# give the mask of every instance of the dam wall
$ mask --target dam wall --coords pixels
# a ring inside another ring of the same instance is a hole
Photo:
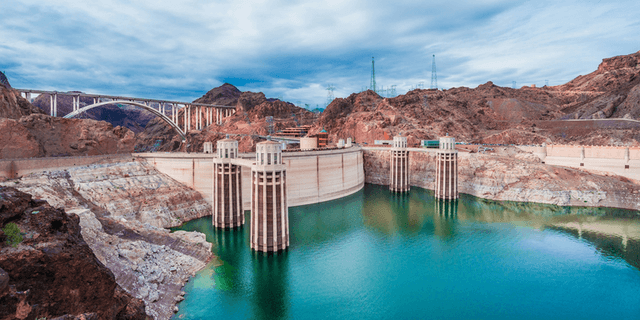
[[[536,154],[546,164],[578,168],[599,173],[604,172],[612,173],[623,177],[640,181],[640,147],[600,146],[558,145],[549,145],[545,146],[518,146],[519,149]]]
[[[0,160],[0,177],[2,180],[18,178],[33,173],[47,171],[62,170],[78,166],[82,166],[100,163],[109,163],[130,161],[133,155],[128,154],[117,154],[86,156],[60,157],[27,158],[19,159],[4,159]]]
[[[283,163],[286,167],[287,182],[286,186],[288,206],[296,206],[310,204],[332,200],[357,192],[364,186],[365,180],[362,151],[358,146],[349,148],[314,151],[282,152]],[[139,153],[134,156],[144,159],[155,167],[159,171],[168,175],[174,179],[200,192],[205,200],[212,203],[213,154],[193,153]],[[244,210],[250,210],[251,204],[251,171],[250,166],[255,160],[255,154],[240,154],[239,159],[233,160],[242,166],[242,183],[243,205]]]

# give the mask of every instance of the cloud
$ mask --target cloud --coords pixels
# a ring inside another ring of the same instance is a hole
[[[18,0],[0,3],[0,68],[7,72],[12,84],[17,87],[79,91],[192,101],[214,87],[228,81],[243,90],[262,91],[269,97],[281,97],[292,102],[325,105],[328,85],[334,83],[336,97],[345,97],[370,85],[371,56],[376,56],[376,78],[379,86],[397,85],[397,93],[403,93],[422,82],[427,87],[431,84],[431,55],[436,54],[439,87],[475,86],[490,81],[508,87],[512,81],[522,84],[560,84],[594,70],[603,58],[637,51],[638,17],[640,5],[633,1],[620,1],[613,3],[566,1],[515,2],[511,1],[451,1],[447,2],[383,1],[211,1],[135,1],[113,0],[80,2],[68,0]]]

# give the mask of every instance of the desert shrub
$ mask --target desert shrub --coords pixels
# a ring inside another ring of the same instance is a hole
[[[18,247],[17,246],[23,239],[21,232],[18,226],[14,223],[9,223],[2,229],[5,234],[7,238],[6,242],[10,245],[14,247]]]

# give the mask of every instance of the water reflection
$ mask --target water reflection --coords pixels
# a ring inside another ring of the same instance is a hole
[[[212,230],[212,234],[208,234],[207,237],[212,236],[215,240],[213,244],[214,249],[221,263],[214,269],[214,279],[215,287],[220,290],[226,291],[235,296],[240,296],[243,292],[243,287],[242,276],[237,266],[246,263],[246,256],[234,254],[239,250],[245,250],[248,245],[243,232],[242,228],[228,230],[216,229],[211,226]]]
[[[276,254],[254,253],[249,246],[249,224],[238,230],[221,230],[212,228],[210,217],[189,222],[177,229],[204,231],[219,261],[199,273],[185,288],[187,299],[180,304],[180,314],[193,319],[225,318],[230,319],[271,319],[328,317],[345,318],[368,314],[373,318],[384,315],[406,318],[448,317],[477,318],[480,310],[493,310],[480,318],[517,318],[519,314],[500,314],[501,307],[492,308],[497,300],[525,313],[541,317],[549,315],[535,306],[523,304],[522,285],[535,292],[536,298],[556,311],[561,304],[572,304],[561,299],[584,299],[570,312],[595,312],[604,306],[585,305],[584,301],[598,297],[601,290],[577,289],[570,284],[580,282],[585,274],[590,285],[597,289],[610,282],[615,288],[605,292],[616,299],[633,296],[625,293],[637,290],[634,275],[622,275],[633,281],[605,278],[620,270],[601,263],[603,257],[640,270],[640,220],[635,211],[603,208],[573,208],[550,205],[491,201],[463,195],[456,201],[436,201],[431,191],[413,187],[408,194],[393,194],[384,186],[366,185],[364,189],[348,197],[324,203],[290,208],[291,245],[287,251]],[[471,301],[476,301],[468,313],[462,312]],[[575,251],[580,252],[568,259],[564,256]],[[479,292],[476,297],[467,292]],[[451,305],[449,310],[438,308]],[[250,221],[247,210],[245,220]],[[456,305],[456,300],[466,304]]]
[[[289,302],[287,300],[288,294],[287,290],[288,282],[288,251],[284,251],[276,254],[270,254],[255,252],[252,253],[253,285],[254,291],[252,292],[253,310],[254,318],[263,319],[282,319],[287,318]]]
[[[290,232],[290,242],[292,247],[300,246],[311,247],[329,242],[338,239],[353,230],[359,227],[362,223],[362,215],[364,199],[364,193],[361,189],[360,191],[341,199],[310,205],[289,208],[289,218],[291,226],[295,225],[296,232]]]
[[[526,203],[487,200],[461,194],[459,220],[491,223],[502,222],[544,230],[548,228],[554,230],[560,231],[591,243],[605,257],[624,259],[629,264],[640,270],[640,217],[637,211],[613,208],[571,207],[562,207],[548,204]]]

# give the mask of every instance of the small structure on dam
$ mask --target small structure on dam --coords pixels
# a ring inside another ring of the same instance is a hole
[[[242,206],[242,183],[241,166],[233,163],[238,155],[238,141],[231,139],[227,134],[227,138],[217,142],[217,157],[213,158],[213,215],[212,222],[215,227],[220,228],[234,228],[242,226],[245,221]]]
[[[458,156],[457,151],[455,148],[455,138],[447,136],[440,138],[439,148],[436,153],[436,157],[437,161],[436,166],[435,197],[439,199],[448,200],[458,199]]]
[[[250,236],[251,248],[257,251],[268,252],[275,252],[286,249],[289,245],[289,227],[288,208],[286,192],[286,167],[282,162],[282,144],[269,140],[256,144],[256,161],[251,170],[251,227]]]
[[[409,153],[407,150],[407,137],[399,136],[395,136],[393,139],[393,148],[391,149],[390,164],[390,170],[389,189],[393,192],[407,192],[410,190],[409,171]]]

